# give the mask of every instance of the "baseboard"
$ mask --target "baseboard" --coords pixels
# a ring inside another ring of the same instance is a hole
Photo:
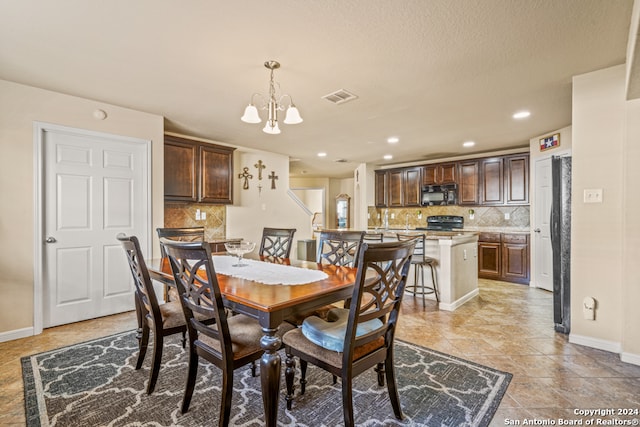
[[[639,354],[635,354],[624,352],[623,351],[620,355],[621,361],[626,362],[624,363],[629,363],[640,366],[640,356]]]
[[[569,342],[572,343],[615,353],[619,355],[622,351],[621,343],[584,336],[573,334],[569,334]]]
[[[0,333],[0,342],[10,341],[21,338],[29,337],[34,335],[34,331],[33,327],[29,327],[11,331],[9,331]]]
[[[471,299],[480,294],[477,288],[455,301],[451,303],[446,303],[440,302],[438,306],[440,310],[453,311],[461,306]]]

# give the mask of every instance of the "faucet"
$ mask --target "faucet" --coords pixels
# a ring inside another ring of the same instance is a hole
[[[409,229],[409,215],[407,212],[405,220],[405,231],[408,231]]]

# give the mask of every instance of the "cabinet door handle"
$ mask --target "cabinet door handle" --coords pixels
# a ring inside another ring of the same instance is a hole
[[[533,230],[534,232],[539,233],[541,232],[541,229],[539,228],[537,228]]]

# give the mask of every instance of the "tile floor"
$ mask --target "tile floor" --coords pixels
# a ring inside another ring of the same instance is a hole
[[[553,332],[551,294],[541,290],[503,282],[480,280],[480,295],[454,312],[438,311],[434,301],[428,300],[424,308],[421,299],[406,295],[400,320],[398,338],[512,373],[513,379],[491,425],[526,425],[525,420],[553,420],[578,418],[573,411],[584,409],[640,409],[640,366],[622,363],[618,355],[568,343],[567,336]],[[24,426],[23,389],[19,358],[23,356],[134,328],[136,320],[132,312],[48,329],[41,335],[0,344],[0,426]],[[582,416],[583,421],[594,419],[594,426],[605,417]],[[618,417],[629,420],[634,417]]]

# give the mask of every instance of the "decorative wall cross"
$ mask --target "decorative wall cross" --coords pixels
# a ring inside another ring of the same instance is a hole
[[[254,176],[249,173],[249,169],[248,167],[244,167],[243,169],[243,173],[239,174],[238,173],[238,178],[243,179],[244,179],[243,185],[243,189],[249,189],[249,184],[248,180],[254,178],[252,177]]]
[[[253,166],[256,167],[258,170],[258,180],[262,180],[262,170],[266,168],[267,167],[263,164],[262,160],[258,160],[258,162]]]
[[[271,179],[271,189],[276,189],[275,182],[278,178],[279,177],[275,175],[275,171],[272,171],[270,175],[269,174],[268,179]]]

